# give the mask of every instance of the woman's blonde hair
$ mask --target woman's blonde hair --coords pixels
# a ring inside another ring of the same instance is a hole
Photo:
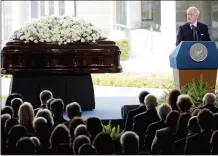
[[[26,127],[26,126],[34,124],[33,123],[34,115],[34,111],[32,105],[28,102],[23,102],[25,103],[21,104],[20,108],[19,106],[18,115],[19,123],[24,126]]]

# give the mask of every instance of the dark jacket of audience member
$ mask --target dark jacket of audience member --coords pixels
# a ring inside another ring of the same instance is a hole
[[[185,150],[184,154],[193,155],[209,155],[211,150],[210,138],[211,138],[213,126],[213,122],[214,118],[212,112],[207,109],[204,109],[200,111],[198,115],[199,123],[201,129],[201,133],[188,137],[186,141]]]
[[[137,115],[141,113],[146,111],[147,110],[145,105],[144,102],[145,97],[150,93],[146,91],[142,91],[139,95],[139,101],[141,105],[137,108],[129,111],[126,118],[125,126],[124,131],[128,131],[132,130],[133,118]]]
[[[218,155],[218,130],[217,130],[213,132],[210,142],[212,146],[211,150],[211,154],[214,155]]]
[[[177,121],[179,117],[179,115],[178,111],[173,111],[169,113],[166,118],[166,123],[167,127],[156,131],[155,137],[152,144],[151,151],[152,154],[164,154],[171,155],[173,152],[173,142],[172,133],[173,135],[176,131],[176,127]]]

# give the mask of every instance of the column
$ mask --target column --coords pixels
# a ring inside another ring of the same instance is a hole
[[[30,12],[26,11],[31,9],[27,7],[31,7],[30,6],[28,1],[12,1],[12,32],[13,32],[18,29],[24,24],[22,23],[25,23],[28,18],[30,14]]]
[[[75,5],[74,0],[72,1],[65,1],[65,15],[74,16],[76,16],[74,14],[74,10],[75,6],[73,5]]]
[[[162,47],[162,52],[166,52],[170,53],[174,50],[175,46],[176,38],[176,1],[161,1],[161,29],[162,43],[160,43],[161,49]]]

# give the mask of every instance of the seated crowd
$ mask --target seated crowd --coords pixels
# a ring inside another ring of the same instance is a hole
[[[181,155],[185,154],[192,155],[201,155],[218,154],[218,109],[216,106],[216,96],[212,93],[208,93],[204,95],[202,106],[193,109],[193,103],[191,97],[187,95],[181,94],[179,90],[173,89],[169,93],[167,102],[159,105],[155,96],[146,91],[142,91],[139,95],[140,107],[129,111],[125,121],[125,126],[122,134],[119,140],[113,140],[109,134],[104,132],[102,122],[98,117],[91,117],[84,120],[82,114],[80,105],[76,102],[72,102],[65,107],[63,100],[58,98],[53,97],[53,94],[47,90],[42,91],[39,96],[41,103],[39,108],[34,109],[31,103],[25,101],[21,94],[15,93],[9,95],[6,101],[5,106],[1,111],[1,154],[12,155],[18,154],[21,155],[46,155],[50,154],[59,155],[98,155],[141,154],[154,154]],[[70,121],[66,120],[63,115],[65,111]]]

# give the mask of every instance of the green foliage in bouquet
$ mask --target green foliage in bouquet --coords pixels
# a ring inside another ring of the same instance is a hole
[[[126,61],[129,57],[129,52],[130,52],[128,40],[124,39],[120,40],[117,40],[116,43],[119,48],[120,48],[121,52],[120,60],[122,61]]]
[[[197,83],[193,80],[188,84],[185,86],[181,88],[181,93],[184,94],[188,94],[192,99],[194,106],[192,107],[199,107],[202,103],[203,96],[207,93],[215,90],[215,88],[210,86],[209,86],[207,82],[204,82],[203,76],[201,74],[200,78]],[[217,93],[216,94],[217,96]],[[218,103],[218,100],[217,101]]]
[[[108,121],[110,122],[106,125],[103,125],[103,132],[110,134],[110,136],[111,136],[113,140],[119,140],[119,139],[123,132],[122,133],[120,125],[118,125],[114,127],[111,125],[111,121]]]

